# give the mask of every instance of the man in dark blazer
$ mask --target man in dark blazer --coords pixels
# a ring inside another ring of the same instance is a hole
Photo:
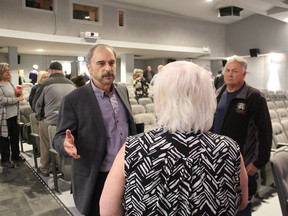
[[[86,58],[87,64],[87,68],[91,76],[91,81],[84,86],[79,88],[72,92],[63,99],[60,109],[56,134],[53,141],[53,146],[61,155],[73,157],[72,172],[72,192],[77,209],[84,215],[99,215],[99,201],[104,183],[116,155],[118,151],[124,143],[127,136],[136,134],[136,127],[131,112],[127,88],[114,82],[116,70],[116,54],[113,48],[109,46],[100,44],[91,48]]]

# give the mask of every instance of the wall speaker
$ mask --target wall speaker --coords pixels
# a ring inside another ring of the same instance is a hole
[[[21,56],[19,55],[17,56],[18,64],[22,63],[21,62]]]
[[[170,59],[166,59],[166,64],[173,62],[177,61],[175,60],[177,59],[168,58]]]
[[[256,48],[248,50],[250,51],[250,57],[258,57],[258,54],[260,54],[260,49],[259,48]]]
[[[227,60],[222,60],[222,65],[224,68],[227,62]]]
[[[228,6],[230,7],[226,7],[220,8],[218,10],[218,17],[233,16],[240,16],[240,12],[244,9],[238,7],[232,6]]]

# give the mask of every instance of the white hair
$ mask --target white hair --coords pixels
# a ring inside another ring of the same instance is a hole
[[[154,94],[155,111],[159,124],[172,133],[177,131],[182,132],[207,132],[212,126],[214,114],[216,107],[216,98],[213,86],[209,72],[203,68],[193,63],[185,61],[177,61],[168,64],[163,67],[156,80],[153,88]]]
[[[224,69],[225,72],[226,66],[227,64],[231,62],[235,62],[239,63],[243,68],[245,72],[247,69],[247,62],[244,58],[240,56],[235,55],[230,57],[227,59],[227,62]]]

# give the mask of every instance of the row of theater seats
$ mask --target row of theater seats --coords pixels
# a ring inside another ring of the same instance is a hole
[[[34,163],[36,170],[38,167],[38,163],[37,159],[40,153],[40,141],[38,125],[38,121],[35,116],[35,114],[31,108],[28,101],[29,96],[32,85],[22,85],[24,96],[24,101],[19,103],[20,117],[20,146],[21,150],[24,154],[28,152],[24,152],[23,144],[25,143],[32,146],[33,157]],[[52,142],[54,136],[56,132],[56,126],[49,126],[48,131],[50,143],[50,150],[52,161],[52,172],[53,176],[54,188],[53,188],[56,192],[60,192],[58,185],[58,179],[61,178],[67,182],[71,182],[71,174],[72,158],[65,158],[60,155],[53,149]]]
[[[283,216],[288,216],[288,153],[288,99],[286,96],[286,92],[282,92],[275,96],[272,92],[267,101],[267,105],[269,110],[272,127],[272,146],[271,150],[270,161],[261,171],[261,175],[264,180],[263,185],[271,185],[275,186],[277,192],[280,205]]]
[[[272,148],[275,149],[286,143],[287,143],[288,146],[288,103],[285,103],[285,101],[277,101],[273,102],[271,101],[267,101],[267,104],[269,111],[272,126],[273,134],[273,144]]]
[[[133,84],[123,84],[127,87],[129,96],[130,99],[134,99],[136,98],[135,95],[135,90],[133,86]],[[148,93],[148,97],[153,100],[153,86],[149,84],[148,87],[149,85],[148,91],[147,89]]]
[[[266,89],[261,89],[261,91],[265,97],[267,101],[277,101],[281,100],[283,101],[288,100],[288,92],[284,90],[270,91]]]
[[[275,101],[268,100],[267,105],[269,110],[272,127],[272,145],[271,149],[270,162],[263,167],[260,172],[261,176],[261,185],[268,186],[275,186],[275,181],[274,183],[275,176],[273,175],[272,168],[272,162],[275,152],[282,151],[284,147],[286,149],[288,145],[288,107],[286,101],[277,100]]]
[[[157,127],[156,121],[156,117],[154,111],[154,104],[152,99],[150,98],[139,98],[138,100],[131,98],[130,99],[131,107],[133,116],[136,123],[143,123],[144,125],[144,130],[145,132],[155,128]]]

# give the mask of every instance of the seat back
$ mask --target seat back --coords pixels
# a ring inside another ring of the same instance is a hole
[[[30,106],[30,105],[26,106],[19,106],[20,116],[20,123],[19,121],[20,128],[21,142],[27,141],[25,142],[30,143],[31,143],[31,140],[29,140],[30,126],[30,115],[33,111]]]
[[[288,119],[288,110],[285,108],[277,108],[276,110],[280,121],[285,120],[283,119]]]
[[[283,128],[285,133],[286,133],[286,137],[288,137],[288,119],[285,119],[281,121],[281,124]]]
[[[288,148],[286,147],[285,147],[280,149],[275,152],[271,161],[272,170],[274,178],[276,189],[278,194],[278,198],[280,203],[282,214],[284,216],[288,216]]]
[[[277,109],[280,108],[285,108],[286,110],[286,106],[284,101],[280,100],[274,102]]]
[[[277,110],[271,109],[269,109],[270,119],[271,119],[271,123],[276,122],[280,122],[279,117],[276,111]]]
[[[35,134],[38,134],[39,136],[39,132],[38,121],[36,118],[36,114],[34,112],[29,115],[29,116],[31,128],[31,132]]]
[[[287,99],[287,92],[284,90],[278,90],[275,92],[277,96],[278,101],[279,100],[283,100],[283,101]]]
[[[132,113],[133,115],[141,113],[145,113],[146,111],[144,106],[140,104],[133,104],[132,106],[131,104]]]
[[[140,98],[138,99],[138,103],[144,106],[147,104],[152,103],[153,103],[153,100],[152,99],[147,97],[148,98]]]
[[[36,169],[38,167],[37,160],[37,152],[39,152],[40,148],[40,140],[39,135],[38,120],[36,118],[35,114],[34,112],[29,115],[30,123],[31,132],[30,135],[32,141],[33,151],[34,161]]]
[[[146,111],[148,113],[154,113],[154,103],[150,103],[145,105]]]
[[[277,96],[275,92],[271,91],[269,91],[267,95],[267,99],[270,101],[276,101],[277,100]]]
[[[19,107],[20,115],[20,122],[25,123],[23,124],[30,122],[30,117],[29,117],[30,115],[33,111],[30,106],[31,105],[27,105],[25,106],[21,106]]]
[[[134,115],[134,119],[136,123],[144,123],[144,130],[145,132],[152,129],[157,128],[156,120],[156,116],[152,113],[142,113]]]
[[[279,147],[284,145],[288,145],[288,140],[285,132],[282,125],[280,124],[282,123],[273,122],[272,125],[272,129],[273,133],[272,134],[274,142],[276,146],[276,148],[280,148]]]
[[[267,101],[267,106],[269,110],[274,109],[276,109],[276,105],[275,105],[274,101]]]
[[[130,104],[133,105],[138,104],[137,100],[134,98],[129,98]]]
[[[54,153],[53,157],[54,157],[53,161],[54,160],[56,164],[52,164],[58,168],[58,172],[62,174],[61,178],[62,177],[65,181],[71,181],[71,176],[72,162],[72,158],[68,157],[64,157],[58,154],[57,157]],[[49,125],[48,128],[48,132],[50,145],[50,149],[54,149],[53,146],[53,140],[57,130],[57,127],[53,125]],[[55,179],[57,175],[55,172],[53,175]],[[54,182],[55,184],[55,181]]]
[[[286,104],[286,109],[288,109],[288,100],[286,100],[288,99],[284,100],[285,106]]]
[[[50,148],[53,148],[53,145],[52,144],[54,136],[55,136],[57,127],[53,125],[49,125],[48,127],[48,131],[50,146]]]

